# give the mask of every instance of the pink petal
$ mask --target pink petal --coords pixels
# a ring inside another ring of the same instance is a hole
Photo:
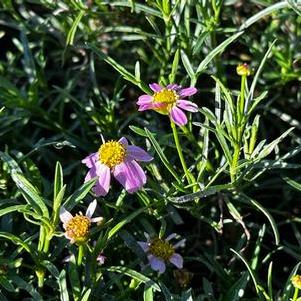
[[[96,174],[97,169],[95,165],[93,165],[88,172],[85,177],[84,183],[85,182],[86,182],[97,176],[97,172]]]
[[[138,111],[142,111],[149,110],[153,109],[153,105],[151,102],[150,104],[140,105],[138,109]]]
[[[93,190],[97,197],[98,196],[103,196],[107,194],[109,190],[110,184],[111,175],[110,174],[110,168],[107,166],[103,164],[99,163],[98,165],[97,163],[97,174],[99,178],[94,187]]]
[[[140,241],[137,241],[137,242],[141,248],[142,248],[144,252],[147,252],[149,249],[149,243]]]
[[[149,84],[149,87],[155,92],[159,92],[163,89],[162,88],[159,84],[155,83],[151,83],[153,84]]]
[[[90,168],[95,164],[98,159],[98,152],[94,153],[93,153],[88,156],[81,161],[83,163],[89,168]]]
[[[159,273],[164,273],[166,268],[165,262],[162,260],[152,255],[149,255],[148,258],[149,261],[152,269],[156,271],[159,271]]]
[[[172,239],[178,235],[175,233],[170,234],[165,240],[168,241]]]
[[[179,247],[184,247],[185,245],[186,239],[183,239],[181,240],[175,244],[173,246],[174,250],[175,249]]]
[[[184,97],[194,95],[196,92],[197,94],[197,89],[193,87],[189,87],[189,88],[182,89],[179,94],[180,96]]]
[[[137,104],[140,105],[148,104],[152,102],[153,98],[152,96],[148,95],[145,94],[145,95],[140,96],[138,99]]]
[[[184,112],[180,109],[175,106],[171,109],[170,114],[170,116],[173,122],[178,125],[181,126],[185,125],[187,122],[187,118]]]
[[[183,268],[183,260],[182,256],[176,253],[174,253],[169,260],[172,264],[173,264],[178,268],[180,269]]]
[[[127,148],[127,158],[130,160],[144,161],[147,162],[153,160],[153,157],[151,156],[145,151],[141,148],[133,145],[129,145]]]
[[[196,112],[198,111],[198,107],[197,104],[194,103],[190,101],[184,100],[178,100],[177,102],[177,106],[184,110],[192,112]]]
[[[95,211],[97,204],[96,198],[94,201],[90,203],[86,211],[86,214],[85,214],[90,220]]]
[[[118,142],[122,144],[126,147],[128,146],[128,141],[125,137],[121,137],[123,138],[120,138]]]
[[[64,224],[68,223],[73,217],[72,214],[63,207],[61,207],[60,210],[60,219],[63,223]]]
[[[181,88],[182,87],[176,84],[169,84],[169,86],[168,84],[166,88],[169,89],[177,91],[177,90]]]
[[[127,192],[132,193],[133,193],[140,189],[146,182],[146,176],[144,172],[140,166],[136,161],[132,161],[126,160],[124,162],[120,164],[115,166],[113,170],[113,174],[114,176],[121,185],[125,188]]]

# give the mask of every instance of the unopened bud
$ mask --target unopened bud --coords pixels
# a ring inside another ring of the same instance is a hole
[[[237,66],[236,70],[238,75],[243,76],[249,76],[250,74],[250,69],[248,64],[244,63],[245,64],[241,64]]]
[[[301,277],[300,275],[296,275],[291,278],[292,283],[295,288],[301,289]]]

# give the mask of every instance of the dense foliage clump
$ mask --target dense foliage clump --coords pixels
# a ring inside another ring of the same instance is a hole
[[[0,140],[0,300],[217,300],[267,300],[296,301],[301,299],[300,252],[301,244],[299,224],[301,220],[300,194],[301,108],[301,2],[297,0],[274,1],[186,0],[113,1],[83,0],[3,0],[0,4]]]

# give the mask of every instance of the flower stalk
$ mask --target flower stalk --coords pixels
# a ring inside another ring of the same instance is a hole
[[[195,179],[193,175],[189,171],[186,164],[183,154],[181,146],[179,140],[177,129],[175,123],[171,121],[171,126],[173,133],[175,143],[176,147],[179,157],[182,167],[186,177],[189,184],[191,184],[195,182]]]
[[[80,266],[81,266],[83,257],[84,255],[84,245],[80,244],[82,245],[79,245],[78,250],[77,265]]]
[[[241,151],[243,134],[244,132],[244,128],[246,123],[245,108],[245,89],[247,82],[247,77],[250,73],[249,68],[247,64],[242,64],[237,67],[237,74],[241,76],[241,84],[240,93],[237,104],[236,109],[236,116],[237,114],[236,122],[235,135],[236,139],[235,140],[233,156],[232,161],[230,165],[230,177],[232,183],[236,181],[237,177],[237,172],[239,159]]]

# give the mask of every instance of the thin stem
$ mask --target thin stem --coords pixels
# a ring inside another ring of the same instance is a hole
[[[78,252],[77,264],[79,267],[82,263],[82,261],[84,253],[84,245],[79,245]]]
[[[44,269],[36,271],[36,274],[38,278],[38,286],[41,290],[42,289],[44,285],[44,282],[45,270]]]
[[[293,301],[297,301],[299,290],[296,286],[292,300]]]
[[[242,118],[244,113],[245,99],[245,95],[244,91],[245,91],[246,80],[247,76],[246,75],[242,75],[241,82],[240,99],[240,109],[239,107],[241,116]]]
[[[230,172],[231,182],[234,182],[236,179],[237,166],[238,164],[240,153],[240,144],[237,144],[235,147],[232,162],[230,169]]]
[[[234,146],[234,150],[233,157],[230,168],[230,172],[231,182],[234,182],[236,179],[237,169],[239,160],[242,141],[245,123],[244,109],[245,95],[246,75],[242,75],[241,78],[241,88],[236,110],[237,114],[236,133],[236,141]]]
[[[191,184],[195,182],[195,179],[193,175],[188,171],[186,163],[183,155],[181,146],[179,140],[177,129],[175,123],[174,124],[171,120],[171,126],[173,133],[175,143],[180,160],[182,167],[189,184]]]

